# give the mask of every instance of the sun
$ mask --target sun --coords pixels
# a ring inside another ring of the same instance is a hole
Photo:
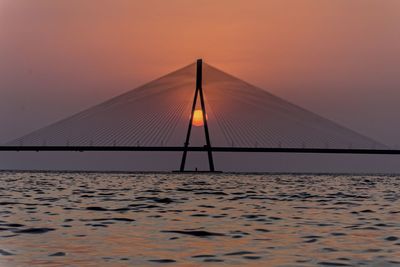
[[[203,126],[204,124],[203,117],[203,113],[201,109],[198,109],[194,111],[192,123],[195,126]]]

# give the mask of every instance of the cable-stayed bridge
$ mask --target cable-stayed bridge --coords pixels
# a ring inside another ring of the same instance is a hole
[[[400,154],[400,150],[393,150],[372,139],[286,101],[198,60],[194,63],[117,97],[7,143],[0,147],[0,151],[182,151],[182,158],[180,164],[180,171],[184,171],[187,152],[207,152],[210,172],[214,170],[213,152],[269,152],[292,153],[335,153],[358,154]]]

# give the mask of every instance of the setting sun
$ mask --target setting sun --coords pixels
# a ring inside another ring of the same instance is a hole
[[[203,126],[204,123],[203,118],[203,114],[202,110],[199,109],[194,111],[193,118],[192,122],[194,126]]]

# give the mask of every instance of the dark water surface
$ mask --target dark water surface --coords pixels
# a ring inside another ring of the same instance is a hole
[[[189,174],[118,174],[84,173],[12,173],[2,172],[0,178],[0,266],[201,266],[233,266],[400,266],[400,176],[299,175]]]

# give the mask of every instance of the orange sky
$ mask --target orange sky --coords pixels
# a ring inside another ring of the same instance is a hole
[[[395,144],[400,134],[400,129],[387,126],[397,121],[400,80],[400,0],[339,0],[335,1],[313,0],[201,0],[197,1],[173,0],[148,0],[144,1],[112,0],[0,0],[0,122],[8,128],[0,136],[0,142],[68,115],[114,95],[118,94],[203,57],[206,62],[314,111],[389,144]]]

